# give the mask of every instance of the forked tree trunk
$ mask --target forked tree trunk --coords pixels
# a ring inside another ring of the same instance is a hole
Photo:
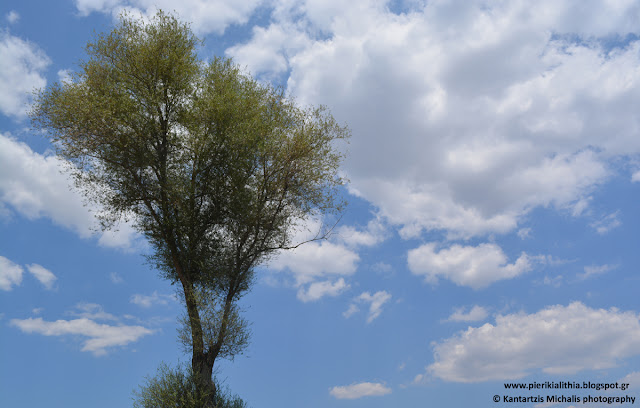
[[[196,392],[199,400],[206,395],[207,397],[202,407],[203,408],[214,408],[216,388],[212,378],[212,374],[213,366],[207,362],[206,354],[202,353],[197,353],[194,351],[192,358],[192,367],[196,383]]]

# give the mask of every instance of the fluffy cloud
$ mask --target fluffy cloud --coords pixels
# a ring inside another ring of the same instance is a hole
[[[393,391],[381,383],[364,382],[345,386],[335,386],[329,390],[330,395],[338,399],[355,399],[370,396],[381,396],[389,394]]]
[[[214,32],[221,34],[230,24],[241,24],[246,22],[256,7],[260,4],[260,0],[243,0],[231,2],[220,0],[186,0],[179,2],[168,0],[75,0],[76,6],[80,14],[85,16],[93,12],[109,13],[118,16],[123,10],[136,15],[151,16],[159,9],[167,11],[176,11],[182,20],[192,22],[192,28],[198,33],[202,34]]]
[[[446,321],[459,322],[468,322],[481,321],[485,319],[488,315],[487,310],[483,307],[476,305],[474,305],[469,311],[465,313],[465,308],[460,308],[456,309],[452,315]]]
[[[474,289],[482,289],[499,280],[510,279],[525,273],[531,269],[531,263],[528,256],[523,253],[514,263],[509,264],[506,256],[500,247],[491,243],[481,244],[477,247],[456,245],[436,251],[436,243],[428,243],[408,252],[408,265],[411,272],[416,275],[422,275],[427,282],[434,284],[438,282],[438,278],[445,278],[461,286],[468,286]]]
[[[43,155],[33,151],[29,146],[6,135],[0,134],[0,204],[6,204],[27,218],[34,219],[45,217],[62,226],[74,230],[80,237],[85,238],[91,237],[96,226],[96,221],[90,210],[83,205],[83,199],[77,191],[70,190],[70,180],[64,173],[64,164],[55,156]],[[130,248],[139,236],[129,224],[122,224],[117,231],[108,231],[101,234],[99,238],[99,243],[104,246],[125,248]],[[95,212],[96,208],[90,209]]]
[[[356,269],[356,265],[359,260],[359,256],[354,252],[342,246],[326,241],[314,242],[304,244],[297,248],[291,250],[283,251],[273,260],[269,264],[270,269],[277,270],[287,270],[292,273],[297,285],[302,285],[313,281],[319,278],[335,275],[336,276],[345,276],[352,275]]]
[[[559,305],[548,307],[534,314],[513,314],[497,317],[494,325],[488,323],[479,327],[470,327],[465,331],[434,345],[434,363],[427,367],[427,373],[446,381],[463,382],[473,382],[522,378],[538,370],[555,375],[575,373],[582,370],[595,370],[615,367],[622,359],[640,354],[640,316],[634,312],[623,312],[616,309],[591,309],[578,301],[565,306]]]
[[[330,280],[318,282],[314,282],[309,285],[306,290],[302,286],[297,293],[297,298],[304,302],[316,301],[326,296],[334,297],[342,293],[350,287],[345,281],[343,277],[332,283]]]
[[[0,289],[5,291],[9,291],[13,289],[13,286],[18,286],[22,282],[22,278],[24,270],[21,266],[2,256],[0,256]]]
[[[26,266],[28,271],[48,290],[53,289],[53,285],[57,279],[57,278],[52,272],[38,264],[31,264]]]
[[[268,268],[273,272],[285,272],[293,278],[293,286],[298,289],[297,296],[299,300],[306,302],[315,301],[325,296],[336,296],[348,289],[349,285],[343,278],[355,274],[360,258],[356,252],[342,243],[326,240],[307,242],[293,249],[282,251],[268,263]],[[323,227],[319,221],[311,220],[297,230],[292,242],[299,243],[307,241],[321,233]]]
[[[100,324],[87,318],[83,318],[70,320],[45,321],[41,318],[31,318],[23,320],[17,319],[12,319],[10,324],[18,328],[25,333],[35,333],[47,336],[79,336],[87,338],[83,342],[82,351],[92,352],[96,356],[105,355],[110,348],[118,347],[122,347],[137,341],[142,337],[153,333],[153,331],[141,326],[114,325]]]
[[[335,239],[347,246],[351,248],[363,247],[369,247],[374,246],[382,242],[387,237],[386,229],[379,220],[375,218],[369,222],[364,230],[358,229],[352,226],[341,226],[336,229],[335,234]]]
[[[25,118],[32,91],[39,88],[43,88],[46,84],[46,80],[43,75],[51,61],[44,52],[34,44],[14,36],[0,29],[0,113],[19,119]],[[9,14],[6,18],[13,22],[17,20],[17,14]]]
[[[402,15],[391,12],[386,1],[329,2],[277,0],[269,27],[255,29],[251,40],[226,51],[251,70],[266,77],[288,73],[287,88],[301,103],[326,104],[354,130],[347,167],[352,192],[372,202],[386,219],[399,227],[403,237],[414,237],[426,230],[442,230],[454,238],[515,231],[532,208],[549,207],[579,215],[583,213],[592,192],[611,176],[610,158],[640,153],[640,142],[636,136],[638,120],[634,107],[640,99],[640,41],[626,35],[639,33],[632,19],[639,14],[637,4],[630,2],[582,7],[572,2],[542,1],[534,10],[524,1],[491,3],[476,1],[405,3]],[[612,48],[603,38],[632,38]]]

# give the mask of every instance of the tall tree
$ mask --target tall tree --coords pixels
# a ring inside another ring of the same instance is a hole
[[[181,285],[186,311],[186,330],[198,394],[215,396],[212,372],[217,358],[234,355],[247,341],[235,304],[250,288],[255,268],[276,252],[297,245],[292,240],[294,227],[308,218],[339,212],[342,205],[337,189],[343,182],[337,170],[342,157],[335,142],[348,137],[348,129],[338,125],[325,108],[300,108],[279,89],[257,82],[226,58],[214,58],[208,63],[197,58],[199,42],[187,24],[181,23],[176,17],[160,12],[147,22],[124,15],[111,32],[99,35],[86,46],[87,56],[69,82],[57,83],[39,92],[31,114],[34,126],[47,130],[58,154],[69,162],[77,184],[89,198],[103,206],[102,227],[109,228],[124,216],[131,220],[152,246],[152,260],[164,278]]]

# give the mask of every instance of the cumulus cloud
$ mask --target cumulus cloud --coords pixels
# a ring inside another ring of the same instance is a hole
[[[495,325],[487,323],[479,327],[472,327],[434,345],[434,363],[427,367],[427,374],[449,381],[458,382],[474,382],[522,378],[539,370],[552,375],[570,374],[585,370],[596,370],[616,367],[623,359],[640,354],[640,316],[634,312],[624,312],[617,309],[593,309],[579,302],[573,302],[567,306],[557,305],[548,307],[536,313],[530,314],[519,313],[496,317]]]
[[[52,272],[38,264],[31,264],[26,266],[28,271],[48,290],[54,289],[52,288],[57,278]]]
[[[545,0],[532,10],[528,3],[520,1],[487,4],[481,1],[456,2],[456,13],[451,13],[447,2],[410,3],[403,14],[394,14],[384,1],[339,2],[340,13],[333,12],[336,2],[275,2],[269,26],[255,29],[251,39],[226,51],[259,76],[288,74],[287,88],[301,103],[326,104],[354,130],[346,166],[351,192],[373,203],[382,217],[399,228],[403,238],[417,237],[424,231],[441,230],[453,239],[516,231],[526,214],[536,207],[552,208],[579,216],[585,213],[593,191],[608,180],[612,172],[610,159],[640,153],[637,135],[638,119],[634,107],[640,99],[640,43],[634,20],[639,8],[632,2],[581,7],[576,3]],[[603,38],[629,38],[613,48]]]
[[[31,220],[45,217],[57,224],[75,231],[82,238],[92,237],[97,223],[91,212],[98,209],[89,209],[83,205],[83,198],[76,190],[70,190],[70,180],[64,172],[64,163],[54,156],[40,154],[34,151],[26,144],[0,133],[0,204],[4,204]],[[130,224],[121,224],[118,230],[101,232],[98,243],[110,247],[131,248],[139,236]]]
[[[408,265],[411,272],[416,275],[424,276],[426,282],[434,284],[438,282],[438,278],[447,279],[461,286],[468,286],[474,289],[482,289],[499,280],[511,279],[524,273],[531,269],[531,263],[529,257],[524,253],[513,263],[509,264],[506,256],[500,247],[492,243],[481,244],[476,247],[456,245],[436,251],[436,243],[428,243],[408,252]]]
[[[338,386],[332,387],[329,391],[330,395],[338,399],[356,399],[368,396],[381,396],[389,394],[393,391],[390,388],[381,383],[362,382],[362,383],[353,384],[345,386]]]
[[[465,312],[465,308],[459,308],[454,311],[449,317],[446,321],[459,322],[472,322],[485,320],[488,315],[487,310],[483,307],[475,305],[467,312]]]
[[[51,62],[47,55],[37,45],[11,35],[6,31],[0,29],[0,111],[5,115],[18,119],[23,119],[26,115],[31,99],[31,94],[34,89],[42,88],[47,84],[43,74]],[[17,21],[16,13],[12,20]],[[12,13],[7,18],[9,19]]]
[[[137,341],[142,337],[153,333],[153,331],[142,326],[110,325],[97,323],[89,319],[85,318],[70,320],[44,321],[42,318],[30,318],[28,319],[12,319],[10,324],[29,334],[34,333],[41,334],[47,336],[79,336],[87,338],[83,342],[82,351],[92,352],[95,356],[105,355],[110,348],[118,347],[122,347]]]
[[[22,281],[23,274],[24,270],[20,265],[16,264],[7,258],[0,255],[0,289],[6,291],[12,290],[14,286],[19,286]]]
[[[293,280],[293,286],[298,289],[297,298],[305,302],[318,300],[324,296],[336,296],[349,288],[349,284],[343,278],[355,274],[360,258],[356,252],[344,244],[327,240],[319,241],[307,242],[291,250],[283,250],[269,262],[268,267],[272,272],[286,272]],[[297,230],[292,242],[299,243],[304,242],[315,237],[317,232],[323,230],[320,221],[312,220]]]
[[[316,301],[326,296],[334,297],[339,295],[350,287],[345,281],[344,278],[340,278],[332,283],[330,280],[311,283],[306,289],[302,287],[297,291],[297,298],[304,302]]]
[[[359,229],[352,226],[341,226],[336,229],[335,236],[336,240],[340,241],[345,245],[352,248],[363,247],[371,247],[383,242],[387,235],[385,228],[379,220],[375,218],[369,222],[364,230]]]
[[[298,285],[305,284],[319,278],[335,275],[338,276],[345,276],[352,275],[356,269],[356,265],[359,260],[359,256],[354,252],[342,246],[326,241],[314,242],[304,244],[297,248],[291,250],[283,251],[273,260],[269,264],[270,269],[277,270],[287,270],[292,273]]]
[[[177,13],[182,20],[192,22],[192,29],[199,34],[216,33],[221,34],[230,24],[241,24],[247,22],[251,14],[261,2],[260,0],[243,0],[231,2],[220,0],[186,0],[179,2],[168,0],[76,0],[75,4],[80,15],[85,16],[93,12],[109,13],[116,17],[124,10],[132,14],[148,17],[154,14],[159,9]]]

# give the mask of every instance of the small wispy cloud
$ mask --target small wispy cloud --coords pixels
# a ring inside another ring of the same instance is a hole
[[[519,230],[518,230],[517,234],[519,238],[523,240],[531,237],[531,233],[532,229],[530,228],[523,228]]]
[[[13,24],[19,21],[20,17],[19,13],[18,13],[14,10],[12,10],[8,13],[7,13],[5,17],[8,23]]]
[[[343,314],[344,318],[348,318],[359,311],[359,309],[356,304],[358,303],[363,304],[369,304],[369,310],[367,318],[367,323],[370,323],[378,317],[379,317],[382,312],[382,306],[391,299],[392,295],[385,291],[379,291],[372,295],[368,292],[364,292],[360,295],[353,299],[353,303],[349,307]]]
[[[465,312],[465,308],[459,308],[454,311],[449,317],[446,321],[455,322],[473,322],[485,320],[488,315],[488,311],[483,307],[475,305],[467,312]]]
[[[89,319],[92,320],[102,320],[119,321],[119,318],[109,313],[105,312],[102,306],[98,304],[93,303],[81,302],[76,305],[74,310],[68,313],[68,314],[76,317]]]
[[[364,383],[353,384],[345,386],[335,386],[329,390],[330,395],[338,399],[356,399],[368,396],[381,396],[389,394],[393,391],[390,388],[381,383],[362,382]]]
[[[26,266],[28,271],[48,290],[52,290],[55,282],[57,278],[52,272],[42,266],[38,264],[31,264]]]
[[[119,284],[123,282],[124,281],[122,277],[118,274],[115,272],[111,272],[109,276],[112,283],[117,284]]]
[[[175,295],[160,294],[155,290],[152,295],[134,294],[130,299],[130,303],[132,303],[145,308],[148,308],[154,305],[160,304],[161,305],[167,305],[171,301],[175,301]]]
[[[593,222],[589,225],[595,229],[598,234],[603,235],[618,227],[623,223],[618,219],[619,211],[615,212],[603,217],[599,220]]]
[[[615,265],[603,264],[605,265],[600,265],[584,266],[584,272],[575,276],[580,280],[583,280],[599,275],[606,273],[615,269],[619,266]]]
[[[21,283],[24,270],[21,266],[2,256],[0,256],[0,290],[8,291],[12,290],[14,286],[19,286]]]

